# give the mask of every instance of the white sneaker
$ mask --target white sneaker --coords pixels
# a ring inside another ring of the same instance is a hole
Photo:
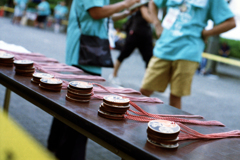
[[[117,77],[113,77],[113,76],[111,73],[109,76],[109,80],[112,84],[119,85],[119,86],[122,85],[120,79]]]

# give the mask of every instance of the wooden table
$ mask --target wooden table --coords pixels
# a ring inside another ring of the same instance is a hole
[[[88,103],[76,103],[65,100],[66,90],[62,90],[61,92],[51,92],[40,89],[36,84],[30,82],[31,77],[26,77],[15,75],[15,72],[13,68],[5,67],[0,66],[0,83],[4,86],[45,111],[78,131],[111,151],[124,159],[141,159],[145,160],[154,159],[202,159],[206,160],[215,159],[239,159],[240,155],[240,138],[231,138],[207,141],[200,140],[190,141],[192,140],[178,142],[180,145],[178,149],[168,149],[158,148],[146,142],[147,135],[146,131],[147,127],[147,123],[142,123],[130,120],[118,121],[106,119],[98,116],[97,113],[99,106],[102,102],[102,100],[92,100]],[[183,111],[164,104],[136,103],[145,110],[151,113],[172,114],[190,114]],[[190,127],[200,132],[205,134],[209,133],[229,131],[229,129],[225,127],[187,125]]]

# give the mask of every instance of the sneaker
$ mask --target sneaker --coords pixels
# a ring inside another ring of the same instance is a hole
[[[111,73],[109,76],[109,80],[112,84],[119,85],[119,86],[122,85],[120,79],[117,77],[113,77],[113,76]]]

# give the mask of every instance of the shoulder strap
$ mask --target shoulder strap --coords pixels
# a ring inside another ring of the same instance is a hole
[[[81,27],[78,15],[76,11],[75,12],[77,20],[78,26],[80,29]]]

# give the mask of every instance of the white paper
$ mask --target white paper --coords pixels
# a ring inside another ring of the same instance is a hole
[[[178,9],[170,8],[168,11],[168,12],[164,19],[162,23],[162,26],[167,29],[170,29],[175,22],[177,18],[180,13],[180,10]]]

